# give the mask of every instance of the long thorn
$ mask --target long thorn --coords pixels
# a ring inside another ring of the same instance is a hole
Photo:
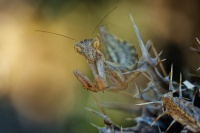
[[[158,120],[159,119],[163,116],[169,113],[170,112],[165,111],[165,112],[159,115],[154,121],[151,125],[152,127]]]
[[[90,123],[91,125],[97,128],[100,128],[98,126],[92,123]]]
[[[131,14],[128,15],[130,16],[133,26],[133,27],[137,36],[139,43],[142,53],[145,57],[148,57],[148,55],[149,57],[148,52],[143,41],[143,40],[137,27]]]
[[[179,90],[179,97],[182,98],[182,74],[180,72],[180,77]]]
[[[177,120],[173,120],[168,127],[165,132],[167,132],[170,128],[176,121]]]
[[[158,127],[159,133],[163,133],[162,132],[159,126]]]
[[[137,84],[135,84],[137,90],[137,94],[135,95],[134,96],[136,99],[137,97],[138,94],[139,99],[143,99],[142,94],[139,87],[138,88]]]
[[[93,110],[89,108],[85,107],[85,109],[103,118],[104,119],[108,119],[107,115],[101,113]]]
[[[195,38],[196,41],[199,45],[200,43],[200,42],[198,38]]]
[[[100,109],[105,116],[106,114],[106,112],[103,106],[100,102],[100,101],[95,93],[92,93],[93,96]]]
[[[166,77],[167,76],[166,69],[165,71],[162,61],[164,60],[160,60],[160,56],[159,58],[158,53],[156,49],[155,48],[154,44],[152,42],[152,48],[153,52],[158,59],[158,62],[162,62],[160,63],[159,64],[159,65],[164,76]]]
[[[170,79],[171,84],[172,84],[173,74],[173,63],[171,66]]]
[[[173,80],[172,82],[173,76],[173,63],[171,66],[170,78],[169,85],[169,90],[173,92],[176,90],[173,88]]]
[[[168,92],[169,91],[162,88],[154,81],[146,74],[144,73],[142,73],[145,77],[151,81],[159,90],[164,92]]]
[[[152,102],[149,102],[137,104],[135,105],[143,105],[156,104],[157,103],[162,104],[162,102],[160,101],[156,101]]]

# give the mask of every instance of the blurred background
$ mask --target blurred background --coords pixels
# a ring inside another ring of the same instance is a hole
[[[34,31],[36,30],[43,30],[61,34],[80,40],[97,36],[99,28],[91,35],[95,28],[105,15],[113,8],[118,7],[113,11],[103,20],[102,24],[106,25],[110,32],[125,40],[134,44],[140,56],[140,52],[136,36],[133,30],[129,16],[130,12],[132,14],[145,42],[149,39],[153,41],[158,51],[163,50],[162,58],[166,58],[165,65],[168,71],[171,64],[174,63],[175,79],[179,77],[179,72],[185,73],[185,78],[190,78],[186,73],[194,73],[200,65],[199,60],[196,54],[190,51],[190,47],[194,42],[194,37],[200,37],[200,2],[197,0],[175,1],[171,0],[165,1],[161,1],[157,0],[153,1],[143,0],[139,1],[129,0],[125,1],[121,0],[47,0],[0,0],[0,133],[69,133],[88,132],[97,133],[97,129],[89,123],[93,123],[99,126],[104,126],[103,119],[84,109],[85,106],[99,110],[94,99],[89,91],[84,90],[73,74],[73,70],[79,70],[91,78],[93,78],[85,58],[76,53],[73,47],[74,41],[64,37]],[[106,92],[98,92],[98,96],[101,102],[113,102],[134,104],[133,99],[127,97],[116,93]],[[134,121],[125,121],[127,117],[134,117],[133,113],[122,112],[115,110],[107,110],[109,115],[114,122],[125,127],[134,125]],[[134,83],[131,83],[127,91],[134,94]],[[135,81],[142,86],[141,80],[133,80]]]

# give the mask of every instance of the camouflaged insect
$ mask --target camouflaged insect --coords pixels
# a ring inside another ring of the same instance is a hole
[[[156,118],[152,124],[153,125],[158,119],[167,114],[172,116],[173,120],[166,130],[167,132],[171,126],[176,122],[178,122],[185,126],[185,129],[187,129],[193,132],[200,132],[200,110],[198,107],[194,106],[193,99],[192,102],[190,101],[185,100],[182,96],[182,76],[180,79],[179,89],[175,89],[173,85],[172,80],[173,71],[171,70],[170,82],[169,83],[169,89],[173,92],[169,92],[163,95],[161,101],[159,102],[163,105],[162,106],[166,108],[166,111],[165,111]],[[179,97],[175,97],[174,98],[173,93],[177,91],[179,91]],[[186,87],[185,91],[189,90]]]
[[[193,132],[200,132],[200,109],[197,107],[191,102],[184,99],[185,98],[173,97],[174,96],[170,93],[166,93],[162,98],[162,102],[165,107],[166,107],[167,111],[162,114],[168,114],[172,116],[174,120],[172,121],[171,125],[176,122],[178,122],[182,124],[187,129],[188,129]]]
[[[199,91],[197,95],[194,96],[195,90],[199,90],[199,83],[190,84],[195,87],[189,87],[189,84],[184,81],[182,86],[182,76],[180,79],[180,84],[172,80],[173,74],[173,67],[171,68],[171,72],[169,76],[165,77],[159,72],[158,66],[161,61],[159,58],[160,54],[159,54],[153,59],[149,53],[149,51],[152,46],[151,41],[148,41],[146,45],[145,45],[137,27],[133,20],[131,16],[132,23],[138,39],[140,48],[142,52],[142,55],[139,61],[134,61],[137,59],[135,50],[133,46],[126,42],[122,41],[118,39],[113,35],[107,32],[105,27],[100,28],[101,33],[101,37],[104,49],[103,48],[104,52],[100,52],[103,58],[105,55],[105,60],[103,60],[104,65],[102,66],[106,69],[98,69],[98,60],[93,60],[97,71],[93,71],[94,76],[99,74],[101,77],[101,73],[97,70],[105,70],[106,76],[106,81],[109,79],[115,86],[120,86],[118,74],[122,75],[127,81],[122,84],[131,82],[135,78],[140,74],[141,74],[149,80],[148,86],[142,90],[137,87],[139,94],[138,98],[144,101],[150,101],[146,103],[137,104],[140,105],[147,105],[138,107],[140,109],[130,109],[131,111],[139,113],[139,116],[135,118],[137,125],[130,127],[125,128],[118,126],[112,122],[110,118],[106,114],[102,114],[93,110],[89,109],[88,110],[100,116],[104,119],[105,127],[99,127],[93,124],[98,130],[101,133],[144,133],[179,132],[183,132],[181,133],[192,132],[200,132],[200,110],[199,106],[195,105],[194,102],[196,98],[199,98]],[[77,71],[75,71],[75,75],[83,84],[87,84],[92,86],[96,89],[86,88],[92,91],[99,91],[104,89],[98,87],[99,83],[101,86],[101,80],[95,80],[96,84],[92,83],[88,78],[81,74]],[[90,43],[85,43],[88,41],[94,41],[93,39],[91,40],[86,40],[82,42],[78,43],[77,51],[83,52],[84,48],[78,48],[84,44],[95,44],[94,42]],[[109,105],[110,108],[124,108],[121,106],[113,105]],[[179,96],[175,96],[177,92],[179,92]],[[197,46],[195,50],[199,50]],[[91,69],[94,69],[91,64]],[[191,99],[190,101],[185,99]],[[93,53],[95,55],[99,54]],[[132,55],[133,57],[129,56]]]
[[[74,74],[78,80],[82,83],[83,87],[89,90],[94,92],[103,91],[106,89],[115,90],[123,90],[127,88],[130,81],[133,77],[133,74],[124,74],[122,73],[132,71],[136,68],[138,61],[138,56],[136,52],[135,47],[131,44],[129,42],[118,39],[117,37],[109,33],[103,25],[100,29],[101,33],[102,44],[104,45],[104,52],[108,54],[106,54],[106,60],[103,53],[98,50],[99,43],[100,43],[98,38],[90,39],[86,39],[82,41],[76,43],[74,46],[75,51],[84,56],[88,62],[93,73],[95,81],[95,83],[92,82],[92,81],[79,71],[77,70],[74,71]]]

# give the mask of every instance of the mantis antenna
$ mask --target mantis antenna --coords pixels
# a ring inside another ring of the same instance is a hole
[[[65,37],[72,40],[77,41],[76,39],[70,37],[60,34],[47,31],[39,30],[34,30],[38,32],[43,32],[53,34],[60,36]]]
[[[48,33],[60,36],[65,37],[72,40],[77,41],[77,40],[71,37],[60,34],[52,32],[40,30],[36,30],[34,31],[41,32]],[[117,8],[118,7],[115,7],[111,9],[102,19],[98,24],[93,31],[91,35],[91,37],[102,22],[111,12]]]
[[[118,7],[115,7],[111,9],[102,19],[98,24],[93,31],[91,35],[92,36],[96,30],[103,21],[104,19],[105,21],[105,19],[111,12],[117,8]]]

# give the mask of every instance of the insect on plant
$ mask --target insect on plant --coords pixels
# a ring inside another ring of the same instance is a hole
[[[162,97],[161,101],[150,102],[138,104],[136,105],[145,105],[157,103],[160,103],[166,110],[155,119],[154,122],[152,122],[151,126],[155,124],[160,118],[167,114],[172,116],[173,120],[174,119],[168,127],[165,132],[167,132],[170,128],[175,122],[178,122],[185,126],[185,129],[188,129],[194,132],[200,132],[200,120],[199,113],[200,115],[200,110],[199,108],[194,106],[193,99],[192,102],[186,100],[182,95],[182,91],[186,91],[187,89],[182,90],[182,77],[180,74],[180,79],[179,88],[177,91],[173,86],[172,78],[173,74],[173,68],[171,68],[170,80],[169,84],[169,88],[170,92],[164,94]],[[173,94],[174,93],[176,92],[179,91],[179,97],[174,97]]]
[[[127,80],[129,76],[127,76],[122,73],[134,70],[137,64],[138,59],[136,58],[138,57],[135,49],[134,46],[126,41],[123,41],[119,39],[113,35],[107,32],[106,28],[103,26],[100,27],[102,42],[105,46],[106,44],[106,48],[109,52],[109,56],[111,61],[105,60],[104,54],[101,53],[98,49],[99,44],[100,42],[98,38],[88,39],[79,42],[74,45],[75,51],[84,56],[88,62],[92,71],[96,83],[94,83],[79,71],[75,69],[74,73],[78,80],[82,83],[83,87],[91,91],[97,92],[98,91],[102,91],[106,89],[117,90],[122,90],[127,88],[128,84]],[[108,79],[110,83],[111,82],[112,85],[108,84]]]
[[[102,128],[97,127],[100,132],[106,133],[111,131],[116,132],[143,132],[144,127],[149,127],[145,129],[149,131],[159,132],[163,131],[167,132],[172,126],[175,122],[181,123],[182,127],[176,131],[186,132],[184,131],[200,132],[200,109],[196,106],[194,104],[195,95],[187,96],[193,101],[190,101],[184,97],[195,92],[195,91],[188,86],[190,86],[187,82],[183,82],[185,86],[182,86],[182,76],[180,76],[180,84],[172,80],[173,74],[173,64],[172,66],[170,75],[165,77],[160,74],[156,67],[157,67],[162,60],[159,60],[159,53],[155,58],[151,58],[149,51],[152,44],[148,41],[145,47],[141,36],[138,29],[131,16],[130,16],[139,42],[142,53],[140,60],[138,61],[134,47],[129,47],[132,45],[128,45],[113,35],[107,32],[105,27],[100,27],[101,36],[102,44],[105,44],[105,56],[107,60],[105,60],[103,55],[96,47],[96,43],[99,44],[99,40],[97,38],[85,40],[77,43],[77,48],[83,56],[87,59],[92,59],[87,62],[91,63],[91,67],[94,76],[98,76],[94,79],[96,80],[96,84],[91,82],[86,76],[82,74],[77,70],[75,74],[78,79],[83,85],[87,89],[93,91],[99,91],[104,90],[105,87],[110,88],[107,85],[107,79],[113,83],[116,90],[125,89],[130,81],[134,78],[140,73],[141,73],[150,80],[149,86],[141,92],[140,99],[144,100],[148,100],[151,102],[139,104],[137,105],[145,105],[159,103],[162,105],[160,106],[150,106],[143,108],[141,117],[137,118],[138,125],[128,128],[118,128],[111,120],[104,122],[106,126]],[[143,94],[153,90],[156,95],[154,97],[150,97],[150,99],[143,98]],[[81,51],[86,49],[82,45],[89,46],[88,48],[92,47],[92,51],[96,51],[88,55],[84,55],[89,52]],[[107,115],[103,115],[96,112],[92,110],[88,109],[104,118],[104,121],[108,119]],[[171,121],[170,117],[164,118],[164,121],[159,119],[166,114],[170,115],[174,119]],[[197,40],[198,44],[196,50],[197,54],[199,51],[199,41]],[[179,96],[177,97],[173,95],[177,92],[179,92]],[[129,49],[122,52],[121,47],[125,49]],[[165,123],[168,119],[172,123]],[[163,113],[159,114],[162,110],[163,108]],[[181,94],[185,91],[184,95]],[[155,102],[154,98],[157,100]],[[162,131],[160,128],[161,125]],[[123,56],[123,52],[125,56]],[[156,115],[161,114],[158,116]]]
[[[97,37],[80,41],[74,44],[74,50],[85,58],[87,61],[94,77],[94,82],[90,80],[87,76],[83,74],[78,70],[74,70],[74,74],[81,83],[85,89],[94,92],[103,91],[107,89],[114,91],[123,90],[127,88],[129,83],[137,76],[141,73],[150,81],[145,89],[140,89],[137,87],[139,94],[139,99],[145,101],[149,101],[149,102],[137,104],[138,105],[149,105],[140,107],[140,113],[139,117],[135,118],[137,125],[129,128],[123,128],[114,124],[110,118],[107,115],[103,107],[97,98],[95,98],[98,105],[102,112],[100,113],[88,108],[86,109],[100,116],[104,119],[105,126],[101,128],[96,126],[100,133],[104,133],[113,132],[117,133],[142,132],[159,132],[165,131],[165,132],[174,130],[183,132],[187,130],[194,132],[200,132],[200,108],[194,104],[195,99],[199,97],[199,92],[194,90],[199,90],[198,82],[193,84],[186,80],[187,81],[182,82],[182,76],[180,76],[180,84],[172,80],[173,74],[173,64],[171,68],[171,72],[168,77],[165,72],[160,59],[161,51],[158,55],[151,41],[147,41],[146,46],[135,23],[131,15],[130,14],[131,21],[137,37],[142,54],[139,60],[135,47],[130,43],[120,39],[114,35],[108,32],[105,26],[100,26],[100,37]],[[196,39],[197,44],[193,47],[191,49],[199,54],[200,52],[200,43],[198,39]],[[172,125],[176,122],[180,123],[181,127],[175,129]],[[155,55],[154,59],[149,52],[151,47]],[[44,31],[39,31],[58,35],[65,36],[60,34]],[[104,48],[101,52],[99,49],[99,44]],[[75,41],[76,39],[64,36]],[[167,114],[171,116],[162,117]],[[161,74],[159,70],[161,70],[163,74]],[[179,92],[179,96],[175,95]],[[99,26],[102,20],[95,29]],[[110,11],[103,19],[110,13]],[[160,69],[157,67],[160,66]]]
[[[90,39],[86,39],[82,41],[75,43],[74,47],[75,51],[85,57],[90,67],[94,77],[94,82],[93,82],[86,76],[80,72],[81,71],[76,70],[73,72],[76,77],[86,89],[94,92],[103,91],[106,89],[115,90],[122,90],[127,88],[128,86],[128,82],[130,82],[129,77],[129,75],[122,74],[126,72],[132,71],[134,70],[137,64],[138,60],[138,56],[137,54],[134,46],[128,42],[117,38],[117,37],[109,33],[104,26],[100,26],[101,36],[102,41],[97,37]],[[101,41],[103,45],[104,43],[106,57],[110,60],[106,60],[103,53],[98,50],[98,48],[100,44]],[[116,8],[113,8],[110,12],[106,14],[106,15],[97,26],[94,31],[96,30],[96,29],[107,15]],[[66,37],[70,39],[75,40],[75,39],[59,34],[50,32],[46,32],[49,33],[59,35]],[[41,32],[45,32],[47,31],[36,30]]]

